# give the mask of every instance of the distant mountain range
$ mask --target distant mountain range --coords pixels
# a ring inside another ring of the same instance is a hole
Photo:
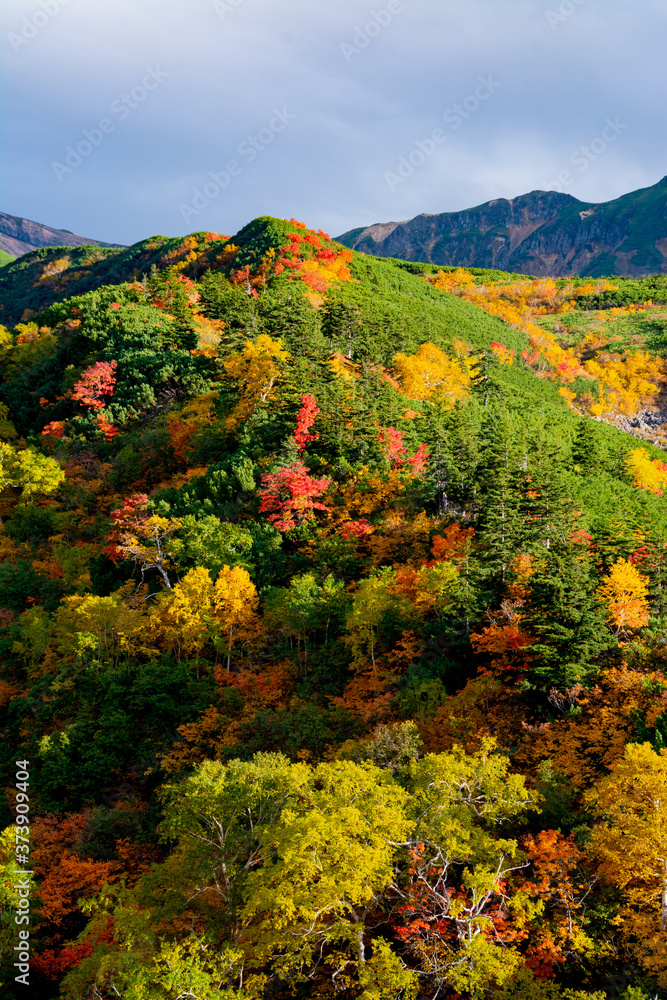
[[[653,186],[635,191],[605,203],[585,203],[565,193],[536,191],[511,199],[497,199],[464,211],[438,214],[421,214],[408,221],[381,223],[349,231],[336,238],[349,248],[372,255],[453,266],[489,268],[542,276],[601,276],[614,274],[639,277],[655,273],[667,273],[667,176]]]
[[[13,257],[17,257],[40,248],[52,246],[72,246],[95,245],[103,247],[122,247],[122,245],[102,242],[98,240],[77,236],[66,230],[60,230],[29,220],[4,213],[0,213],[0,248]]]

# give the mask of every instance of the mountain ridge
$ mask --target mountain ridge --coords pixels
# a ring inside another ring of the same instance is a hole
[[[536,190],[511,199],[499,198],[462,211],[435,214],[425,213],[401,222],[380,223],[350,230],[336,238],[347,247],[367,254],[452,266],[493,268],[520,273],[550,277],[579,275],[595,277],[612,274],[640,277],[655,273],[667,273],[667,175],[656,184],[602,203],[584,202],[562,192]]]
[[[91,245],[105,247],[123,248],[124,245],[110,243],[83,237],[74,234],[67,230],[58,229],[27,219],[0,212],[0,248],[14,257],[18,257],[37,249],[52,246],[78,246]]]

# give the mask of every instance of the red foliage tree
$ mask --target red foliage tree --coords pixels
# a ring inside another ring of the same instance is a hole
[[[302,405],[297,416],[297,425],[293,436],[299,452],[302,452],[310,441],[316,440],[319,436],[318,434],[310,434],[310,429],[320,411],[315,398],[313,394],[303,394],[301,398]]]
[[[90,409],[101,410],[113,396],[116,383],[115,373],[117,366],[116,360],[109,362],[97,362],[83,371],[79,380],[75,383],[72,393],[72,399],[81,402]]]
[[[308,475],[310,471],[301,460],[291,466],[279,469],[276,473],[263,474],[260,490],[261,501],[259,513],[270,512],[268,520],[272,522],[279,531],[286,531],[303,523],[313,516],[313,511],[318,510],[329,511],[328,507],[316,500],[329,487],[330,478],[315,479]]]

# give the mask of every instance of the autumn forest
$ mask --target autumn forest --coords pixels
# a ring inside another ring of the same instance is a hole
[[[175,239],[153,237],[131,247],[48,247],[0,267],[0,719],[3,789],[0,843],[0,995],[55,1000],[326,1000],[649,1000],[667,996],[667,466],[667,277],[545,278],[366,257],[297,221],[264,217],[231,236],[206,231]],[[15,983],[17,810],[29,793],[16,788],[17,761],[30,773],[30,825],[20,829],[30,860],[30,988]]]

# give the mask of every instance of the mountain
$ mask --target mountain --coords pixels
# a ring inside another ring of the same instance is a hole
[[[667,176],[656,184],[601,204],[582,202],[570,195],[553,191],[536,191],[511,199],[496,199],[465,211],[436,214],[421,214],[408,221],[384,223],[351,230],[337,238],[344,246],[368,254],[453,266],[492,268],[540,276],[602,276],[614,274],[635,277],[667,272]]]
[[[60,230],[26,219],[10,215],[6,213],[0,213],[0,248],[12,256],[17,257],[39,248],[54,246],[73,246],[95,245],[105,247],[119,247],[123,245],[114,244],[77,236],[66,230]]]
[[[667,941],[659,926],[667,775],[666,454],[611,422],[644,412],[665,380],[667,277],[537,280],[490,270],[462,271],[359,254],[294,220],[260,218],[229,237],[210,232],[147,239],[129,248],[40,248],[0,269],[3,318],[21,317],[13,329],[0,328],[0,771],[10,777],[0,801],[0,865],[4,922],[0,928],[0,996],[53,998],[332,998],[630,1000],[666,997]],[[39,917],[27,945],[14,928],[32,897]],[[7,880],[9,861],[30,857],[17,882]],[[31,991],[15,985],[17,968],[29,970]]]

